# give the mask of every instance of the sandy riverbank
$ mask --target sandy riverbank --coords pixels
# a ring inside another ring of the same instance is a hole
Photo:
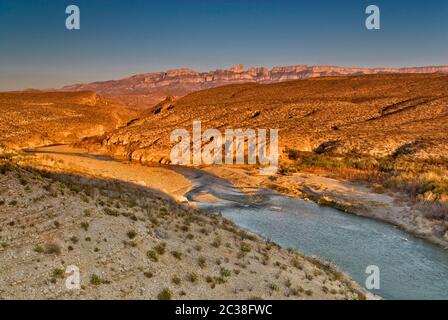
[[[437,221],[430,220],[425,217],[423,212],[408,202],[405,196],[397,193],[378,193],[367,187],[359,184],[343,181],[308,173],[298,173],[288,176],[279,176],[271,177],[259,175],[259,170],[251,167],[225,166],[212,166],[202,168],[204,171],[231,181],[235,186],[246,192],[250,193],[258,188],[270,188],[290,196],[298,197],[315,202],[321,205],[330,206],[345,212],[379,220],[392,224],[408,232],[442,246],[448,249],[448,234],[437,232],[438,228]],[[192,186],[191,182],[183,176],[165,167],[153,167],[132,163],[109,161],[98,161],[94,158],[80,157],[79,154],[86,154],[84,149],[62,145],[39,148],[39,152],[45,152],[43,156],[51,154],[51,157],[47,157],[48,165],[54,168],[56,162],[62,170],[66,169],[101,177],[131,182],[157,190],[169,195],[179,202],[186,202],[184,194],[190,190]],[[216,201],[211,195],[205,194],[195,201],[211,202]]]
[[[40,152],[36,154],[42,158],[41,165],[47,165],[53,169],[56,167],[62,170],[66,169],[70,172],[75,172],[88,174],[93,176],[130,182],[153,189],[158,190],[173,197],[177,201],[181,202],[187,200],[182,196],[191,189],[191,185],[190,181],[181,175],[171,170],[161,167],[151,167],[133,163],[110,161],[99,161],[94,158],[83,156],[85,157],[78,156],[86,153],[85,149],[71,147],[66,145],[59,145],[40,148],[36,149]]]

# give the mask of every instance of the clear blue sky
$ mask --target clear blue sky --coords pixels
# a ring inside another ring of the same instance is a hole
[[[161,1],[141,0],[0,0],[0,90],[58,87],[72,83],[119,78],[138,73],[186,67],[201,71],[228,67],[241,63],[247,66],[265,66],[307,64],[358,66],[411,66],[448,64],[448,1],[444,0],[297,0],[293,1],[243,0],[228,1],[208,0],[165,0]],[[365,9],[368,4],[377,4],[381,10],[381,31],[369,31],[364,27]],[[65,29],[65,7],[70,4],[79,5],[81,12],[81,31],[69,31]]]

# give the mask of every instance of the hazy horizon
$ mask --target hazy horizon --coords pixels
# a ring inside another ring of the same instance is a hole
[[[114,0],[106,2],[98,1],[14,1],[0,0],[0,38],[3,46],[0,52],[0,91],[55,88],[71,84],[118,79],[140,73],[164,71],[172,69],[187,68],[202,72],[244,64],[246,68],[260,66],[267,67],[293,65],[326,65],[350,67],[406,67],[448,65],[448,27],[444,19],[448,14],[448,4],[436,0],[420,1],[408,1],[404,4],[382,0],[373,1],[346,1],[342,3],[330,0],[296,2],[298,1],[226,1],[218,5],[205,1],[134,1],[131,5]],[[81,12],[81,30],[70,31],[65,28],[65,7],[71,4],[79,5]],[[381,30],[367,30],[364,26],[366,16],[365,9],[368,4],[377,4],[381,10]]]

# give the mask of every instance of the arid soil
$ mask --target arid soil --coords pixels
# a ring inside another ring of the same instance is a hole
[[[129,182],[163,192],[178,201],[185,201],[183,196],[191,187],[191,183],[181,175],[171,170],[160,167],[152,167],[113,161],[97,161],[93,158],[76,156],[79,154],[83,154],[85,150],[64,145],[59,145],[39,148],[36,155],[41,155],[40,160],[40,164],[45,168],[49,168],[63,172],[68,172],[80,174],[85,174],[99,178],[108,179],[112,179]]]
[[[0,136],[0,146],[11,148],[31,147],[56,143],[71,143],[85,137],[102,134],[126,124],[135,114],[122,106],[113,103],[92,92],[80,92],[76,93],[60,92],[36,92],[18,92],[0,93]]]
[[[176,101],[169,99],[148,111],[127,126],[85,142],[94,150],[98,150],[141,162],[169,162],[169,154],[174,142],[169,141],[172,130],[183,128],[191,132],[193,121],[202,121],[202,129],[215,128],[223,131],[227,128],[245,128],[279,129],[280,151],[291,149],[302,151],[367,154],[373,156],[384,156],[404,153],[417,159],[443,158],[448,156],[448,139],[445,133],[448,132],[448,75],[426,74],[404,75],[374,75],[350,77],[327,77],[271,84],[245,84],[224,86],[192,93]]]
[[[209,167],[203,169],[227,179],[248,192],[259,187],[268,187],[293,196],[299,196],[352,213],[384,220],[445,246],[448,240],[447,185],[448,133],[448,75],[434,74],[380,75],[325,77],[270,84],[235,84],[191,93],[180,99],[170,97],[139,115],[125,107],[91,92],[59,93],[25,92],[0,94],[0,134],[0,276],[0,298],[147,299],[194,298],[348,299],[365,298],[366,292],[346,276],[329,264],[277,246],[245,231],[219,216],[205,214],[187,205],[184,194],[192,184],[182,176],[163,167],[146,165],[168,163],[171,147],[170,134],[175,129],[184,128],[191,132],[193,120],[202,120],[202,129],[251,128],[279,128],[282,167],[274,177],[258,176],[258,167]],[[65,286],[65,268],[71,264],[80,268],[82,282],[80,290],[67,290]],[[46,153],[22,153],[18,149],[59,143],[75,143],[78,148],[54,146],[43,149]],[[122,163],[69,154],[84,153],[115,156]],[[352,179],[346,174],[354,170],[366,180]],[[209,194],[202,201],[213,201]]]
[[[356,299],[365,297],[365,291],[346,276],[328,264],[279,247],[239,228],[229,221],[217,215],[207,215],[195,209],[176,202],[164,193],[143,185],[130,182],[115,174],[132,176],[135,168],[128,164],[121,164],[121,173],[106,165],[103,177],[96,176],[96,168],[82,161],[71,171],[66,170],[73,165],[69,157],[58,154],[49,155],[33,154],[16,155],[2,154],[0,166],[0,262],[0,298],[9,299],[241,299],[259,298],[280,299]],[[80,269],[81,289],[69,290],[65,287],[66,268],[73,265]],[[149,169],[141,173],[141,180],[157,182],[159,168]],[[90,175],[78,173],[85,164],[92,171]]]
[[[202,120],[202,132],[210,128],[217,128],[223,133],[226,128],[260,128],[264,129],[279,128],[281,170],[272,186],[289,194],[301,194],[319,203],[333,206],[342,210],[387,221],[414,233],[446,246],[448,229],[448,136],[448,75],[434,74],[381,74],[349,77],[325,77],[271,84],[239,84],[209,89],[192,93],[178,100],[169,98],[143,113],[129,125],[98,137],[88,138],[80,144],[91,151],[109,154],[143,163],[170,163],[169,154],[175,142],[169,141],[172,130],[183,128],[191,133],[193,121]],[[342,181],[338,186],[333,180],[311,176],[304,177],[303,172],[313,172]],[[371,189],[384,193],[379,195],[374,193],[365,198]],[[355,185],[359,193],[349,192]]]

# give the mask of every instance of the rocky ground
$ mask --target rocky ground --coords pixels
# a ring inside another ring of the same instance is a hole
[[[37,299],[242,299],[258,298],[281,299],[350,299],[365,298],[365,291],[343,274],[330,265],[290,250],[283,249],[241,229],[218,215],[207,215],[195,209],[176,202],[165,194],[149,187],[114,179],[63,171],[64,161],[59,159],[50,160],[51,156],[39,156],[2,154],[0,172],[0,298]],[[73,265],[80,269],[81,288],[73,290],[66,289],[66,268]]]
[[[191,133],[193,121],[202,121],[202,132],[210,128],[220,129],[224,135],[225,128],[238,129],[256,128],[267,129],[279,129],[280,151],[286,153],[287,149],[322,153],[363,154],[374,156],[387,156],[405,154],[416,159],[442,159],[448,157],[448,140],[445,134],[448,130],[448,75],[428,74],[407,74],[403,75],[373,75],[349,77],[326,77],[270,84],[245,84],[231,85],[195,92],[178,100],[168,99],[144,113],[129,125],[96,138],[85,141],[84,145],[92,149],[143,162],[168,162],[171,149],[175,143],[169,139],[173,130],[183,128]]]
[[[236,83],[271,83],[328,76],[348,76],[373,74],[428,73],[448,73],[448,66],[437,66],[402,68],[359,68],[332,66],[309,66],[305,65],[287,66],[277,66],[270,69],[263,67],[256,67],[245,69],[242,64],[228,69],[221,69],[212,71],[200,72],[189,69],[178,69],[161,72],[144,73],[117,80],[104,81],[66,86],[61,90],[68,91],[94,91],[102,95],[113,98],[130,107],[140,110],[147,108],[161,101],[167,96],[181,97],[191,92]]]
[[[281,169],[274,177],[258,177],[249,166],[242,169],[209,167],[204,169],[228,179],[249,192],[258,187],[269,187],[289,195],[299,196],[349,212],[387,221],[445,246],[448,229],[446,163],[448,156],[447,122],[448,76],[437,74],[342,76],[261,85],[253,83],[225,86],[192,93],[179,100],[169,98],[135,117],[135,112],[91,92],[69,93],[20,92],[0,94],[1,119],[0,200],[0,298],[111,299],[117,298],[186,299],[201,298],[344,299],[365,298],[365,291],[343,274],[328,264],[279,247],[241,229],[219,216],[207,215],[185,204],[184,194],[191,186],[188,180],[165,168],[150,168],[137,164],[168,163],[171,147],[170,134],[175,129],[184,128],[191,131],[193,121],[202,120],[203,130],[210,128],[278,128],[280,133]],[[48,147],[45,154],[17,154],[17,149],[47,144],[75,142],[89,136],[78,144],[91,154],[109,154],[131,163],[101,161],[101,165],[89,157],[72,156],[59,147]],[[81,289],[68,291],[65,286],[65,269],[75,264],[81,271]],[[367,181],[346,178],[355,171]]]
[[[170,163],[169,154],[175,142],[171,142],[170,135],[175,129],[184,128],[191,133],[193,121],[202,121],[202,132],[210,128],[216,128],[224,134],[225,129],[278,128],[281,171],[277,181],[273,186],[288,193],[299,193],[318,202],[358,214],[365,215],[390,222],[416,234],[446,246],[448,227],[448,182],[446,178],[448,158],[448,94],[448,76],[439,74],[380,74],[349,77],[326,77],[270,84],[242,84],[225,86],[192,93],[178,100],[170,98],[143,113],[129,125],[99,137],[95,137],[84,140],[81,145],[94,152],[102,152],[144,163]],[[340,180],[347,180],[336,187],[334,180],[314,177],[305,179],[294,173],[313,172]],[[378,195],[373,193],[367,198],[363,196],[372,190],[381,190],[395,193]],[[360,193],[354,194],[348,191],[356,186]],[[369,191],[361,190],[366,185],[372,187]],[[203,140],[203,146],[210,142]],[[375,210],[365,209],[374,206]]]

